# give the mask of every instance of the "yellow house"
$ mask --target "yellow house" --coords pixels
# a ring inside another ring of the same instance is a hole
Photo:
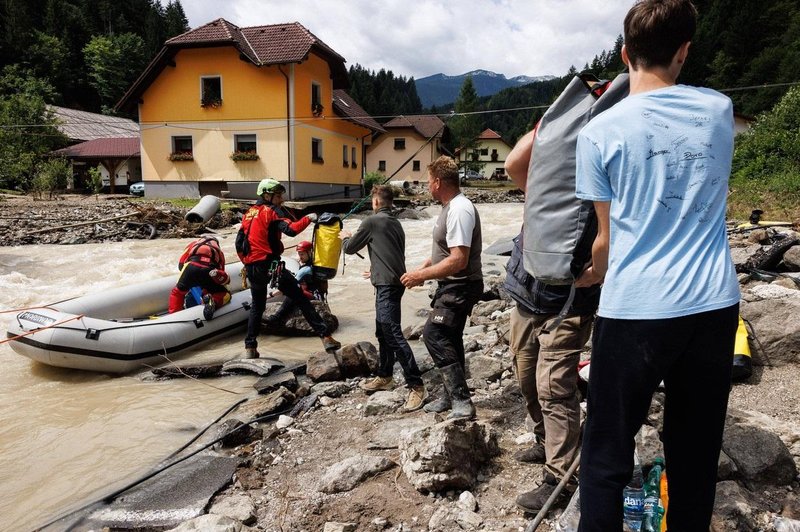
[[[395,180],[427,182],[427,166],[441,154],[441,142],[444,131],[444,122],[435,115],[418,115],[414,116],[399,116],[382,125],[386,132],[377,135],[367,149],[367,171],[380,173]]]
[[[474,148],[469,148],[466,150],[457,150],[460,161],[473,161],[481,164],[481,172],[486,178],[490,178],[493,174],[497,177],[505,176],[504,163],[511,151],[513,147],[504,140],[501,135],[491,129],[485,129],[478,137]]]
[[[374,133],[384,131],[344,90],[349,84],[344,59],[299,23],[292,23],[240,28],[221,18],[169,40],[116,106],[117,110],[138,108],[141,136],[142,173],[147,197],[195,197],[228,189],[233,198],[254,198],[257,182],[267,176],[284,182],[292,199],[358,197],[361,191],[365,147]]]

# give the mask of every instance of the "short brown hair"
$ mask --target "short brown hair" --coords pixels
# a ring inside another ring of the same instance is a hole
[[[624,21],[624,40],[628,56],[632,67],[668,67],[680,47],[685,43],[691,41],[696,29],[697,11],[691,0],[638,0],[628,12]]]
[[[391,207],[393,204],[393,192],[391,188],[392,187],[380,185],[375,185],[372,189],[371,195],[378,198],[382,206]]]
[[[459,182],[458,167],[455,161],[450,157],[442,155],[427,166],[427,170],[432,178],[437,178],[450,185],[459,186]]]

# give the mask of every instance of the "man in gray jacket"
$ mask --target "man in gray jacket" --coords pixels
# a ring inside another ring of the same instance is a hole
[[[361,387],[369,393],[381,390],[390,390],[393,386],[393,371],[395,360],[400,361],[407,387],[411,388],[403,411],[411,412],[421,408],[425,399],[425,388],[411,348],[403,335],[401,324],[401,301],[405,288],[399,280],[405,272],[405,235],[400,223],[391,211],[393,204],[393,195],[391,189],[385,186],[375,186],[372,191],[372,206],[374,214],[365,219],[354,236],[348,231],[340,232],[344,253],[353,254],[367,246],[370,259],[370,278],[376,292],[376,335],[379,345],[379,368],[376,377],[365,382]]]

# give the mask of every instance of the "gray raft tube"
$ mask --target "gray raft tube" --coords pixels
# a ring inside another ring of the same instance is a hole
[[[220,206],[220,201],[218,197],[211,195],[207,195],[202,197],[198,203],[185,215],[185,220],[191,223],[202,223],[206,222],[214,216],[219,210]]]

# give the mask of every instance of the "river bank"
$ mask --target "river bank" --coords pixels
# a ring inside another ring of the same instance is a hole
[[[401,414],[397,408],[404,392],[401,387],[384,397],[368,397],[357,387],[363,377],[353,377],[332,384],[314,384],[300,374],[294,400],[317,395],[306,412],[279,428],[274,421],[260,423],[246,441],[213,451],[212,455],[242,460],[230,483],[202,507],[203,519],[218,521],[204,529],[306,530],[320,530],[332,522],[352,524],[355,530],[521,530],[530,521],[513,505],[516,494],[534,487],[542,467],[516,463],[511,456],[530,442],[522,400],[510,371],[508,348],[498,337],[507,327],[509,304],[493,299],[474,314],[467,338],[472,386],[480,422],[495,432],[498,454],[478,467],[472,487],[422,493],[405,472],[409,444],[401,444],[403,429],[437,426],[437,418],[423,413]],[[258,378],[244,375],[205,380],[150,381],[145,374],[114,378],[33,365],[0,346],[7,368],[0,380],[0,451],[0,528],[29,529],[71,506],[104,493],[147,471],[239,398],[259,399],[252,387]],[[2,308],[14,308],[51,301],[54,289],[64,298],[139,278],[174,274],[174,262],[187,238],[66,246],[15,246],[0,253],[5,272],[0,274]],[[797,464],[800,460],[800,386],[797,377],[796,319],[766,316],[786,336],[782,345],[767,337],[767,325],[756,321],[759,340],[770,347],[756,354],[759,364],[749,381],[732,386],[731,408],[749,411],[754,423],[778,435]],[[731,503],[718,512],[717,530],[776,530],[776,519],[800,519],[797,478],[785,485],[743,487],[742,474],[728,470],[723,485],[720,503]],[[374,341],[371,291],[360,275],[368,261],[349,257],[346,271],[331,283],[331,303],[342,324],[336,337],[345,343]],[[348,491],[324,492],[320,482],[337,464],[357,456],[385,459],[395,465],[369,472]],[[522,204],[479,205],[484,228],[484,249],[497,239],[510,238],[521,221]],[[419,217],[403,221],[407,236],[407,263],[414,266],[429,254],[431,225],[439,207],[414,209]],[[291,362],[303,362],[319,348],[316,338],[265,338],[268,353]],[[403,324],[411,332],[423,319],[428,300],[426,288],[408,291],[403,301]],[[191,358],[200,362],[235,358],[241,350],[240,336],[219,343]],[[764,307],[796,309],[792,295],[783,294],[778,302],[756,295],[746,296]],[[495,281],[502,276],[505,259],[484,254],[484,272]],[[736,243],[741,263],[761,245],[747,237]],[[775,283],[742,278],[746,294],[762,285],[775,290]],[[232,253],[232,227],[219,230],[225,254]],[[416,354],[430,367],[422,342],[411,340]],[[541,530],[553,530],[560,509],[550,516]],[[355,231],[359,222],[354,216],[344,228]],[[59,279],[53,279],[54,257],[58,257]],[[436,384],[435,371],[425,374],[431,386]]]

